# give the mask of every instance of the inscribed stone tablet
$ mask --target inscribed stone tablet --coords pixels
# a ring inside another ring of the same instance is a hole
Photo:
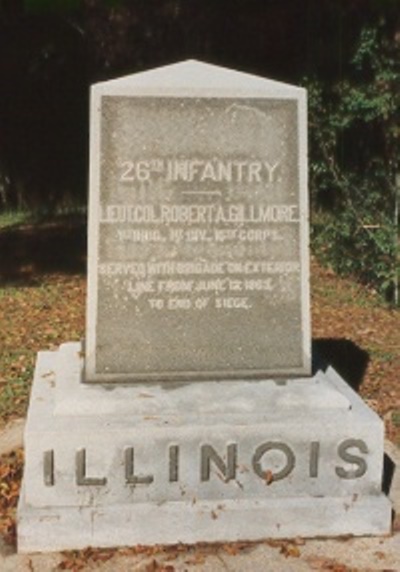
[[[147,95],[135,92],[109,95],[104,90],[98,100],[99,124],[95,140],[100,156],[95,173],[90,205],[91,227],[89,258],[96,260],[89,269],[89,314],[86,376],[88,380],[181,380],[255,377],[279,374],[309,373],[308,281],[306,221],[302,183],[306,158],[300,142],[299,103],[298,89],[293,97],[278,97],[271,93],[235,97],[215,92],[215,97],[195,94]]]

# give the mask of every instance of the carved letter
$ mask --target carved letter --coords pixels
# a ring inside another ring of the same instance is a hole
[[[275,171],[279,165],[279,162],[278,162],[274,164],[273,165],[268,162],[264,162],[264,165],[268,173],[268,183],[273,183],[274,181],[274,175]]]
[[[309,476],[312,478],[317,478],[318,476],[320,444],[319,442],[312,442],[311,445],[310,455],[309,472]]]
[[[357,465],[357,469],[353,470],[346,470],[342,467],[336,467],[335,471],[338,476],[343,479],[354,479],[362,477],[367,472],[367,463],[365,459],[356,455],[349,453],[347,449],[358,448],[361,453],[366,454],[369,452],[367,445],[363,440],[351,439],[347,439],[340,444],[338,448],[338,454],[341,459],[347,463]]]
[[[125,479],[127,484],[134,484],[132,485],[142,484],[147,485],[152,483],[154,479],[153,475],[141,476],[135,476],[134,471],[134,447],[130,447],[125,450]]]
[[[169,448],[169,482],[177,482],[179,479],[179,446],[175,445],[171,445]]]
[[[100,478],[86,477],[86,449],[81,449],[76,452],[76,484],[80,486],[104,486],[107,482],[107,478]]]
[[[46,487],[54,486],[54,451],[52,450],[44,451],[43,458],[44,483]]]
[[[293,452],[286,444],[279,442],[268,442],[258,446],[254,454],[252,461],[253,470],[260,478],[265,479],[267,471],[263,470],[260,461],[264,454],[271,450],[277,450],[282,452],[286,457],[286,465],[278,472],[272,474],[272,481],[277,481],[285,478],[291,473],[295,466],[295,456]]]
[[[200,470],[201,474],[201,482],[208,481],[210,478],[211,467],[210,466],[212,460],[224,477],[226,482],[236,477],[236,468],[237,448],[237,444],[231,444],[227,446],[227,460],[226,464],[211,445],[202,445],[201,450],[201,466]]]

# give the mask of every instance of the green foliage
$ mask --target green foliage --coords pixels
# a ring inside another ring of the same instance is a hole
[[[388,38],[383,27],[377,25],[362,30],[354,55],[350,63],[350,73],[339,81],[327,85],[319,81],[306,81],[309,97],[310,137],[310,185],[313,216],[312,225],[312,243],[318,255],[340,273],[357,275],[361,280],[372,285],[388,298],[392,296],[396,278],[398,241],[395,217],[396,190],[395,185],[396,175],[400,170],[400,155],[399,151],[400,135],[399,113],[400,107],[400,71],[396,65],[399,55],[398,46]]]
[[[11,209],[0,212],[0,231],[7,228],[20,226],[30,224],[38,224],[46,222],[62,222],[86,220],[87,216],[87,210],[86,205],[82,206],[79,202],[56,206],[50,210],[46,209],[46,205],[41,205],[36,209],[25,210],[23,209]]]
[[[17,226],[25,223],[30,221],[31,217],[31,213],[27,211],[21,210],[7,210],[0,213],[0,230],[8,227]]]

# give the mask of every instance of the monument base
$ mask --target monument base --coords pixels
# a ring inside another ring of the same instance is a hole
[[[81,384],[83,361],[80,344],[68,343],[55,352],[41,352],[38,356],[25,435],[25,473],[18,511],[18,549],[22,552],[117,546],[229,541],[274,538],[352,535],[378,535],[390,533],[392,505],[381,491],[384,431],[382,422],[331,368],[304,379],[175,383],[145,383],[115,387]]]

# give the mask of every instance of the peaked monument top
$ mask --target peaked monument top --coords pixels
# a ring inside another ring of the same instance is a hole
[[[251,96],[289,98],[299,97],[305,90],[296,86],[268,79],[258,76],[194,60],[184,61],[125,76],[121,78],[98,83],[93,88],[99,94],[123,95],[134,92],[138,95],[174,95],[175,91],[179,95],[195,96],[200,95],[219,95],[241,97]]]

